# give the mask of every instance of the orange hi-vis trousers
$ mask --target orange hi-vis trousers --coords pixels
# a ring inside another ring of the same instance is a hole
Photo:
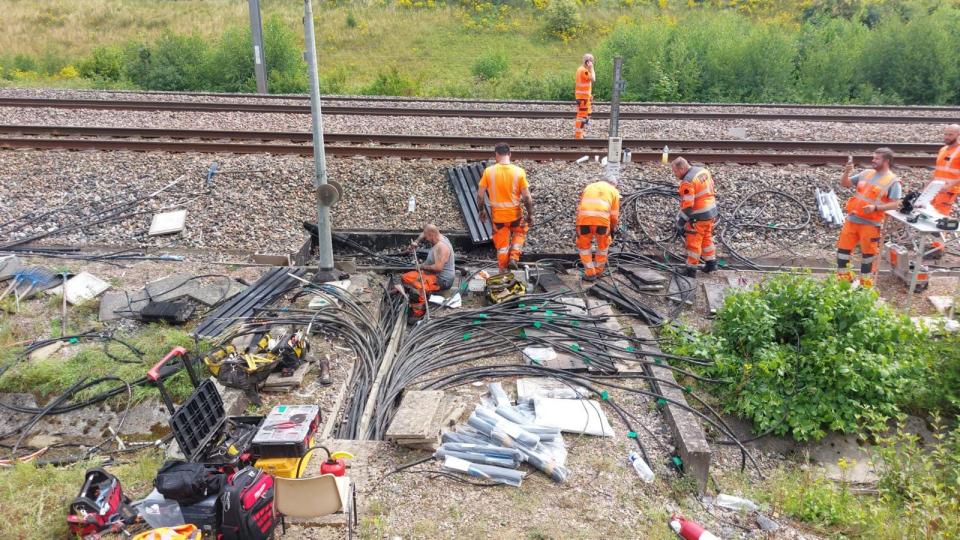
[[[413,313],[418,317],[425,314],[426,293],[436,292],[440,290],[437,275],[432,273],[423,272],[423,283],[420,279],[420,273],[416,270],[412,270],[402,274],[401,279],[404,285],[413,290],[419,296],[415,302],[412,298],[410,302]]]
[[[584,134],[585,128],[589,121],[589,117],[592,111],[592,98],[585,99],[577,99],[577,107],[578,105],[575,121],[575,138],[580,139],[584,138]]]
[[[716,260],[716,250],[712,236],[714,224],[714,220],[710,219],[692,223],[688,222],[685,224],[684,233],[687,259],[686,263],[688,267],[696,267],[702,259],[704,262]]]
[[[837,246],[837,256],[838,276],[844,279],[853,281],[853,274],[850,270],[852,251],[859,245],[862,258],[861,263],[861,275],[866,276],[873,273],[874,268],[877,263],[877,258],[881,233],[880,226],[854,223],[847,219],[841,230]]]
[[[589,276],[596,276],[602,273],[608,258],[608,250],[611,243],[610,227],[601,225],[579,225],[576,243],[580,259],[584,267],[584,275]],[[596,239],[596,252],[591,248]]]
[[[501,272],[507,269],[509,262],[518,262],[520,257],[525,240],[528,227],[525,221],[522,218],[512,222],[499,223],[493,222],[493,232],[492,241],[497,251],[497,256],[498,266]]]

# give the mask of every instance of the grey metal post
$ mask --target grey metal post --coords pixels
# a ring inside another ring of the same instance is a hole
[[[263,94],[267,93],[267,85],[265,59],[263,42],[261,14],[259,0],[248,0],[250,21],[252,36],[254,59],[255,76],[256,78],[257,92]]]
[[[609,138],[619,137],[619,121],[620,93],[623,85],[621,77],[622,59],[619,55],[614,57],[614,69],[610,108]]]
[[[312,127],[315,168],[314,187],[319,188],[327,183],[327,178],[319,86],[319,81],[316,57],[316,49],[312,5],[312,0],[304,0],[304,16],[306,56],[310,78]],[[319,269],[324,270],[330,270],[334,267],[329,206],[323,203],[318,196],[317,200],[319,256]]]

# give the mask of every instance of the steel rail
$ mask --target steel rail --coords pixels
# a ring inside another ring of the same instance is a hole
[[[667,108],[693,108],[697,107],[712,108],[807,109],[863,111],[915,111],[953,113],[960,113],[960,107],[952,105],[889,105],[780,103],[683,102],[621,101],[621,107],[628,106],[660,107]],[[507,105],[530,105],[575,106],[575,100],[548,100],[474,99],[433,97],[373,96],[339,95],[323,95],[322,99],[327,102],[386,103],[445,103]],[[113,90],[109,93],[134,96],[145,95],[188,97],[209,97],[241,100],[246,99],[308,101],[310,96],[302,94],[256,94],[205,92],[134,91]],[[610,106],[608,101],[594,101],[594,106]]]
[[[308,132],[288,131],[195,130],[189,129],[22,125],[0,125],[0,134],[61,137],[71,136],[90,137],[197,139],[202,140],[287,141],[303,143],[312,141],[312,134]],[[693,149],[722,150],[738,150],[868,152],[883,145],[899,153],[919,153],[936,154],[941,145],[926,143],[852,142],[842,141],[685,140],[680,139],[623,139],[623,147],[637,149],[659,149],[668,145],[673,153]],[[422,135],[327,133],[324,138],[329,143],[398,145],[465,146],[492,148],[497,142],[505,142],[514,147],[545,147],[560,148],[607,149],[608,139],[592,138],[588,139],[515,137],[432,136]]]
[[[311,156],[313,151],[311,146],[291,144],[261,144],[95,139],[33,138],[0,138],[0,149],[36,149],[41,150],[56,149],[78,151],[86,150],[191,153],[277,154]],[[482,160],[490,157],[490,149],[405,147],[387,146],[350,146],[328,145],[325,150],[330,155],[340,157],[396,157],[410,159]],[[684,152],[686,158],[697,162],[753,164],[757,163],[822,165],[827,164],[844,164],[847,159],[847,153],[821,154],[789,154],[734,152],[695,152]],[[592,151],[562,150],[518,149],[512,153],[517,160],[544,161],[576,161],[585,156],[598,159],[607,152],[598,148]],[[907,155],[897,157],[898,166],[921,167],[932,164],[931,157]],[[659,161],[662,155],[659,151],[631,152],[631,162]],[[856,163],[868,163],[871,157],[869,153],[853,153]]]
[[[238,112],[304,114],[310,113],[309,105],[268,104],[258,103],[145,101],[125,100],[92,100],[29,98],[0,98],[1,107],[120,110],[211,112]],[[960,123],[960,117],[913,116],[888,116],[812,114],[745,113],[741,112],[690,112],[624,111],[620,113],[620,120],[755,120],[856,123],[927,124]],[[517,109],[463,109],[387,107],[324,106],[325,115],[396,116],[482,118],[548,119],[555,118],[570,119],[573,111]],[[597,119],[608,118],[610,113],[601,111],[591,115]]]

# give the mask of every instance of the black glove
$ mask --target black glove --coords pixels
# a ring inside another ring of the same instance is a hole
[[[682,216],[677,218],[677,220],[675,228],[675,232],[676,238],[683,238],[685,231],[685,226],[686,222]]]

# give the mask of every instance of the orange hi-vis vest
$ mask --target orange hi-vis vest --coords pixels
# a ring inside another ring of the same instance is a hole
[[[858,216],[876,226],[881,226],[885,215],[885,211],[877,210],[868,213],[863,209],[868,205],[873,205],[875,209],[878,205],[891,202],[887,194],[890,187],[894,182],[898,181],[898,177],[890,171],[883,175],[878,175],[876,170],[869,169],[861,173],[861,178],[856,187],[856,193],[846,202],[846,210],[849,214]]]
[[[590,184],[585,188],[580,200],[576,221],[576,225],[587,225],[610,226],[617,223],[619,218],[620,194],[616,187],[605,181],[599,181]]]
[[[949,146],[945,146],[940,149],[936,162],[933,178],[935,180],[954,181],[960,179],[960,143],[958,143],[952,148]],[[947,190],[955,194],[960,194],[960,183]]]
[[[585,66],[581,65],[577,70],[576,74],[575,91],[575,99],[591,99],[592,95],[592,82],[590,76],[590,71]]]
[[[679,190],[681,199],[680,203],[681,215],[685,220],[702,221],[715,218],[718,214],[716,203],[714,182],[711,174],[707,169],[700,167],[691,167],[681,180]]]
[[[480,182],[480,187],[485,188],[487,200],[491,209],[491,218],[494,223],[506,223],[515,221],[522,216],[521,204],[521,193],[526,184],[526,175],[524,169],[512,164],[495,164],[486,168]]]

